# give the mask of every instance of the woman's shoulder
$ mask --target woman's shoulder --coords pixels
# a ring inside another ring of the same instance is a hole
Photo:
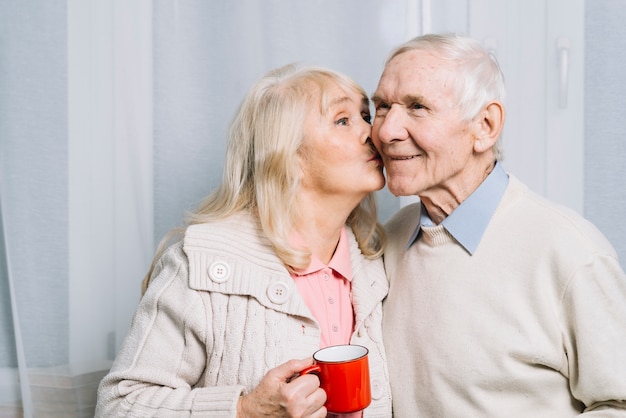
[[[209,221],[205,222],[192,224],[187,227],[185,231],[185,238],[200,238],[204,235],[225,232],[229,234],[243,233],[245,232],[249,233],[260,234],[261,229],[257,218],[255,218],[252,214],[245,212],[240,212],[224,218]]]
[[[258,222],[251,214],[243,213],[239,213],[226,218],[203,223],[193,224],[187,227],[184,234],[183,242],[183,246],[186,252],[191,251],[211,250],[222,248],[235,250],[246,244],[257,246],[266,244],[263,232]]]
[[[274,271],[286,271],[261,228],[258,220],[252,214],[240,213],[226,218],[205,223],[195,224],[188,227],[184,235],[182,248],[189,260],[190,268],[194,271],[194,266],[202,269],[203,264],[216,262],[220,260],[234,265],[247,266],[251,269],[256,270],[262,268]]]

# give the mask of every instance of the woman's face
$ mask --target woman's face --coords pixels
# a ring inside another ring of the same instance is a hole
[[[326,87],[327,101],[328,105],[323,115],[319,113],[319,106],[312,106],[304,124],[304,137],[299,156],[303,175],[301,183],[304,191],[313,193],[316,199],[336,198],[341,199],[348,198],[357,205],[368,193],[381,189],[385,184],[382,161],[371,141],[370,113],[367,98],[357,92],[345,91],[333,82]]]

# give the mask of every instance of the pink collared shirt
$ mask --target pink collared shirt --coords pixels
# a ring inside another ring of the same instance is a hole
[[[348,240],[345,226],[342,230],[338,245],[334,254],[328,265],[326,265],[313,255],[310,264],[307,269],[291,273],[296,285],[305,302],[321,328],[321,336],[320,349],[332,345],[349,344],[354,327],[354,314],[350,297],[352,276]],[[299,246],[305,244],[300,237],[296,235],[293,239]]]
[[[320,349],[332,345],[349,344],[354,328],[354,313],[351,302],[351,282],[352,276],[349,247],[346,228],[344,227],[341,232],[340,239],[334,254],[328,265],[326,265],[313,255],[310,265],[305,269],[291,274],[302,297],[321,328],[321,336]],[[362,412],[339,415],[329,413],[327,417],[356,418],[362,417]],[[293,241],[296,245],[306,245],[299,235],[294,234]]]

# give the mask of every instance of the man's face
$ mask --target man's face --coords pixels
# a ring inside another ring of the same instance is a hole
[[[397,196],[420,195],[436,199],[440,195],[454,194],[463,182],[464,169],[469,169],[468,162],[473,157],[473,136],[469,122],[463,120],[454,89],[456,64],[444,60],[430,52],[413,50],[401,54],[392,59],[385,68],[373,97],[376,110],[372,130],[372,139],[383,158],[389,190]]]

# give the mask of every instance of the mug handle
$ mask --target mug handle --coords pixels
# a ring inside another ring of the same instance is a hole
[[[321,370],[320,366],[316,364],[313,365],[308,367],[299,372],[300,375],[309,374],[319,374]]]

